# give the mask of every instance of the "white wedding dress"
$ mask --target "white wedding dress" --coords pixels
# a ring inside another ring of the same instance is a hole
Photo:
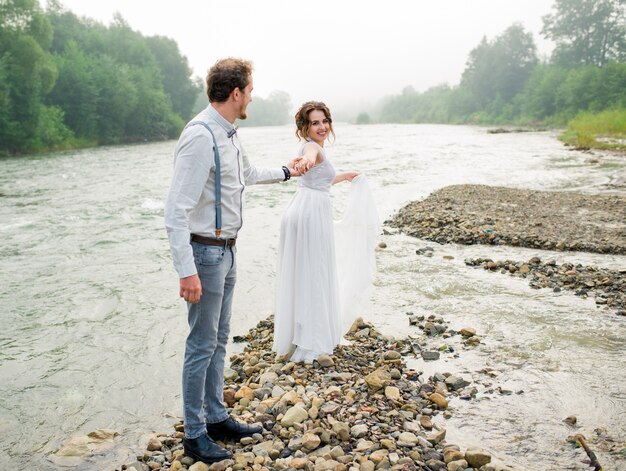
[[[299,179],[297,191],[287,208],[281,222],[276,291],[274,350],[278,355],[290,354],[292,361],[311,362],[321,354],[331,354],[355,318],[366,308],[375,271],[374,247],[380,228],[375,205],[365,177],[359,176],[353,180],[346,210],[341,221],[333,222],[330,191],[336,173],[323,148],[312,142],[306,142],[300,150],[301,156],[305,145],[316,145],[323,160]]]

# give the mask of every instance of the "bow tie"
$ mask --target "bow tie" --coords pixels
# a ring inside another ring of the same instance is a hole
[[[227,133],[228,138],[230,138],[235,135],[237,131],[237,127],[235,127]]]

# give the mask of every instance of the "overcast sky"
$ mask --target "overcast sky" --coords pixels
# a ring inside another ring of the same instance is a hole
[[[75,13],[109,24],[118,11],[132,27],[145,35],[162,35],[175,39],[197,76],[204,77],[208,68],[220,57],[236,56],[253,60],[255,67],[254,80],[256,96],[265,97],[274,89],[289,92],[295,106],[309,99],[321,99],[335,109],[357,104],[369,105],[386,95],[396,94],[409,85],[420,91],[441,83],[458,84],[470,51],[486,36],[491,40],[516,21],[534,34],[540,55],[549,55],[552,45],[541,37],[542,17],[551,11],[552,0],[389,0],[385,1],[355,0],[319,0],[315,1],[259,0],[220,1],[208,0],[60,0],[64,6]]]

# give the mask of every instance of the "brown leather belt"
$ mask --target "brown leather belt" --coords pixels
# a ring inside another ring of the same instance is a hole
[[[206,245],[226,247],[233,247],[236,242],[236,238],[230,239],[218,239],[206,237],[194,234],[191,234],[191,241]]]

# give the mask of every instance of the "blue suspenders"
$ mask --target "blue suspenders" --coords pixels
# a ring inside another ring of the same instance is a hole
[[[208,124],[202,121],[193,121],[187,124],[186,128],[195,125],[202,125],[208,130],[212,137],[214,142],[213,150],[214,148],[215,166],[215,196],[216,218],[215,234],[218,239],[221,233],[222,214],[221,201],[221,182],[220,157],[217,143],[214,135]]]

